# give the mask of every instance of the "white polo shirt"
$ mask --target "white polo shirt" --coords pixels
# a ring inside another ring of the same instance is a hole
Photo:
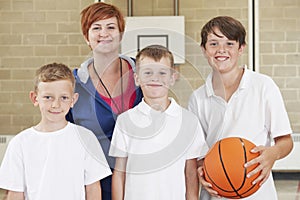
[[[205,84],[193,92],[189,100],[188,109],[195,113],[198,117],[202,126],[206,139],[207,143],[211,148],[214,143],[223,138],[234,136],[242,137],[248,139],[256,145],[270,146],[272,138],[292,133],[291,127],[282,97],[279,89],[272,79],[268,76],[245,69],[242,79],[238,88],[228,102],[214,94],[212,83],[212,72],[208,77]],[[268,181],[254,194],[246,199],[255,199],[273,200],[277,199],[274,184],[271,175]]]
[[[110,149],[110,155],[116,157],[127,157],[125,192],[125,200],[151,200],[155,199],[174,200],[181,200],[185,199],[185,166],[186,160],[201,157],[200,153],[203,148],[207,149],[203,133],[197,118],[193,113],[181,107],[171,98],[171,103],[167,110],[163,112],[156,111],[143,101],[137,106],[120,115],[117,120]]]

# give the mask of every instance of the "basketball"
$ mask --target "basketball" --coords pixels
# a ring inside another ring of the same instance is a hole
[[[250,150],[256,146],[253,143],[245,139],[237,137],[230,137],[221,140],[215,143],[213,147],[208,152],[204,159],[203,167],[204,173],[204,177],[206,181],[211,183],[214,190],[218,192],[219,195],[227,198],[236,199],[244,198],[251,195],[259,189],[259,182],[254,185],[251,183],[260,175],[258,174],[248,178],[245,176],[259,164],[245,168],[244,164],[258,156],[259,156],[259,153],[251,153]]]

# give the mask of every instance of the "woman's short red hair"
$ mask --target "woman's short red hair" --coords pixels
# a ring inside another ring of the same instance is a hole
[[[123,33],[125,28],[125,21],[123,15],[119,9],[116,6],[101,2],[97,2],[97,3],[92,4],[87,7],[81,11],[81,26],[82,32],[85,38],[88,39],[88,33],[89,29],[94,22],[101,20],[110,18],[115,17],[117,18],[118,26],[120,33]]]

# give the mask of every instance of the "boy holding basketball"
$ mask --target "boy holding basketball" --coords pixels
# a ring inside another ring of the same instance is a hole
[[[250,196],[244,199],[258,200],[256,199],[271,200],[276,200],[277,197],[271,172],[274,162],[288,155],[292,149],[293,145],[291,137],[292,132],[287,114],[282,97],[278,88],[272,79],[264,75],[251,71],[244,67],[239,66],[238,61],[246,45],[245,38],[246,32],[242,24],[231,17],[225,16],[220,16],[210,20],[202,29],[201,34],[202,39],[201,44],[201,48],[212,69],[212,73],[208,77],[205,84],[191,94],[188,108],[197,115],[203,128],[209,148],[220,139],[230,137],[241,137],[247,139],[257,146],[250,151],[254,153],[260,152],[260,156],[246,163],[244,167],[250,167],[257,164],[259,165],[246,176],[250,177],[259,173],[259,176],[252,183],[260,183],[260,189]],[[216,191],[212,190],[211,185],[203,179],[203,172],[201,166],[198,170],[201,184],[204,189],[201,192],[201,200],[207,200],[213,197],[220,197]],[[275,140],[275,145],[271,146],[271,139]]]
[[[102,149],[93,133],[86,128],[66,122],[65,116],[78,99],[78,94],[74,92],[75,80],[71,70],[66,66],[62,64],[52,63],[41,67],[36,73],[34,91],[30,91],[30,98],[34,106],[39,106],[41,114],[41,120],[36,126],[26,129],[15,136],[10,142],[1,165],[0,172],[0,188],[8,190],[7,200],[22,200],[26,199],[35,200],[85,200],[101,200],[101,189],[99,180],[111,174],[110,168],[107,163]]]
[[[110,151],[110,155],[116,157],[116,164],[112,179],[113,200],[152,200],[157,199],[170,200],[199,199],[199,185],[197,175],[197,165],[196,160],[203,148],[207,148],[200,125],[196,116],[192,113],[178,105],[173,98],[168,97],[169,88],[175,83],[175,76],[173,56],[171,52],[165,47],[158,45],[153,45],[145,48],[139,52],[136,58],[137,71],[135,75],[136,84],[140,86],[143,92],[144,97],[141,103],[137,106],[120,115],[117,120],[112,140]]]

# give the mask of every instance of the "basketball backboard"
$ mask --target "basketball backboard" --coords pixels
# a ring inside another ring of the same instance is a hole
[[[175,64],[181,64],[185,62],[185,45],[184,22],[184,16],[141,16],[137,17],[126,17],[126,27],[124,35],[122,41],[121,49],[121,53],[128,56],[135,57],[138,51],[147,46],[153,44],[158,44],[162,45],[166,47],[173,53],[174,57]]]

